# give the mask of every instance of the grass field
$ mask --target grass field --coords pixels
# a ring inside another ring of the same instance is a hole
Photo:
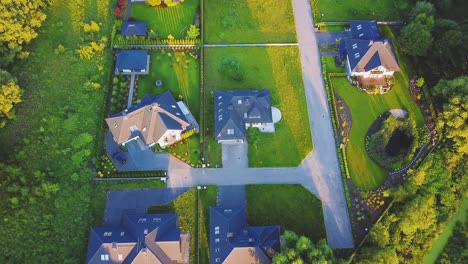
[[[138,83],[138,98],[142,99],[144,95],[149,93],[156,94],[160,94],[168,90],[172,93],[176,100],[182,99],[187,105],[195,118],[199,122],[200,110],[200,93],[199,88],[200,86],[199,61],[182,52],[153,52],[149,54],[151,55],[150,67],[150,74],[139,76]],[[178,154],[189,160],[194,164],[200,160],[200,152],[199,135],[195,135],[187,139],[186,143],[178,145],[174,148],[169,151]],[[155,84],[156,80],[161,80],[163,84],[159,88]]]
[[[398,9],[403,9],[407,8],[408,3],[398,0],[359,0],[349,1],[327,0],[311,0],[311,2],[315,2],[318,7],[314,10],[315,22],[334,22],[345,21],[353,19],[374,19],[386,21],[393,20],[400,20]],[[395,2],[401,2],[396,8]]]
[[[315,242],[326,237],[322,207],[321,201],[300,185],[246,185],[247,213],[248,224],[252,226],[273,225],[280,225],[282,231],[287,230],[291,230],[300,235],[306,236]]]
[[[272,105],[278,107],[282,113],[282,120],[276,124],[276,132],[271,134],[261,133],[254,144],[249,144],[249,165],[255,167],[297,166],[312,149],[312,143],[306,103],[298,51],[298,47],[253,47],[243,48],[212,48],[206,50],[206,76],[207,112],[205,116],[207,125],[210,131],[214,131],[213,99],[211,92],[217,90],[240,89],[270,89]],[[236,81],[226,76],[219,71],[220,60],[228,55],[238,61],[242,77],[242,81]],[[221,146],[214,141],[214,135],[208,136],[207,156],[209,161],[221,156]]]
[[[272,0],[239,0],[235,1],[229,0],[205,0],[205,28],[206,30],[205,43],[257,43],[280,42],[296,42],[295,25],[291,1],[286,1],[280,2]]]
[[[199,257],[200,259],[199,263],[210,263],[209,254],[210,250],[209,249],[209,207],[217,205],[217,186],[207,186],[207,189],[200,189],[200,196],[198,207],[199,205],[199,236],[200,234],[199,241],[200,253]]]
[[[162,8],[152,7],[142,3],[132,4],[131,17],[132,18],[138,21],[147,21],[148,30],[157,33],[160,38],[167,38],[167,36],[171,34],[177,39],[185,37],[186,31],[191,24],[193,24],[196,16],[196,11],[199,5],[199,0],[186,0],[182,3],[173,7]]]
[[[394,74],[396,78],[394,87],[387,94],[381,95],[369,95],[350,85],[348,81],[345,77],[334,77],[331,81],[334,91],[344,99],[350,109],[352,117],[352,125],[350,135],[350,143],[347,148],[347,157],[349,166],[350,174],[354,184],[364,190],[371,190],[380,186],[384,181],[388,172],[379,167],[376,163],[371,160],[366,151],[364,145],[365,136],[372,123],[376,120],[378,116],[391,109],[403,109],[408,111],[410,116],[416,120],[418,127],[424,126],[424,119],[420,110],[411,98],[408,89],[407,78],[403,72]],[[329,72],[339,72],[340,68],[334,67],[333,58],[329,57],[326,62]],[[343,73],[344,68],[340,69]]]

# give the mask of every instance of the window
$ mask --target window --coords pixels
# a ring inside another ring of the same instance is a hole
[[[215,251],[216,252],[220,252],[220,248],[216,248]]]
[[[144,233],[145,235],[148,234],[148,229],[144,229]]]
[[[218,99],[222,99],[222,96],[219,96]]]
[[[239,99],[238,102],[238,104],[242,104],[242,100]]]
[[[153,222],[161,222],[161,218],[153,218]]]
[[[357,30],[363,29],[362,28],[362,24],[358,24],[360,25],[357,25]]]
[[[244,113],[244,118],[247,118],[247,113]]]
[[[362,33],[358,35],[360,36],[358,37],[361,37],[365,35]]]
[[[118,126],[116,122],[115,121],[113,125],[115,129],[116,127],[117,129],[117,125]]]
[[[215,261],[216,262],[220,262],[220,258],[216,258]]]
[[[219,237],[218,239],[217,237],[215,240],[215,243],[219,243],[220,241]]]
[[[107,254],[101,254],[101,261],[108,261],[109,259],[109,255]]]
[[[171,105],[172,108],[176,108],[176,106],[175,105]]]
[[[122,254],[118,254],[118,260],[123,260],[123,255]]]
[[[352,45],[352,48],[355,49],[357,48],[357,44],[356,43]]]
[[[112,248],[115,249],[117,248],[117,243],[116,242],[112,242]]]
[[[104,236],[111,236],[112,234],[112,232],[104,232]]]
[[[120,236],[124,236],[125,234],[125,232],[121,232],[120,235]]]
[[[234,129],[227,129],[227,134],[230,135],[234,135]]]
[[[224,209],[224,213],[232,213],[232,209]]]

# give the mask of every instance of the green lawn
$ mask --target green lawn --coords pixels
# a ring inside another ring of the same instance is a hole
[[[200,253],[199,257],[200,259],[199,263],[209,263],[209,251],[210,253],[209,246],[209,207],[217,205],[217,186],[207,186],[207,189],[202,189],[200,190],[199,211],[199,241]]]
[[[296,42],[295,25],[291,1],[284,1],[280,3],[273,0],[205,0],[205,27],[206,31],[205,42],[214,44],[219,43],[257,43],[280,42]]]
[[[353,19],[358,19],[365,20],[374,19],[386,21],[393,20],[399,20],[400,18],[398,11],[398,9],[406,9],[408,4],[402,0],[359,0],[349,1],[327,0],[311,0],[312,6],[314,6],[313,1],[319,7],[314,9],[314,16],[315,22],[326,22],[345,21]],[[398,8],[396,7],[396,3],[399,3]]]
[[[255,141],[255,144],[249,144],[249,165],[255,167],[266,167],[297,166],[312,149],[312,143],[300,64],[298,48],[294,47],[244,47],[240,48],[212,48],[206,49],[206,66],[205,70],[206,78],[205,86],[207,98],[206,124],[210,131],[214,132],[213,97],[211,93],[215,90],[242,89],[270,89],[272,105],[278,107],[282,113],[282,120],[276,124],[276,132],[271,134],[261,133]],[[238,61],[242,80],[235,81],[219,71],[220,60],[226,56]],[[207,160],[221,162],[221,146],[215,142],[213,133],[207,137]]]
[[[355,87],[351,86],[345,77],[332,78],[333,89],[344,99],[350,109],[352,117],[352,127],[350,133],[350,143],[347,148],[347,156],[350,174],[352,180],[355,185],[364,190],[373,190],[380,186],[386,178],[388,172],[379,167],[368,155],[364,145],[365,136],[372,123],[376,120],[378,116],[391,109],[403,109],[409,112],[409,116],[416,119],[418,127],[424,126],[424,119],[421,112],[409,95],[408,86],[401,73],[396,73],[396,82],[394,87],[387,94],[381,95],[368,95],[367,93],[361,92]]]
[[[158,52],[150,52],[151,59],[150,64],[150,73],[139,77],[137,90],[138,98],[143,98],[144,95],[149,93],[156,94],[160,94],[168,90],[172,93],[176,100],[182,99],[187,105],[195,118],[199,121],[200,111],[200,99],[199,82],[200,78],[199,69],[199,61],[182,52]],[[188,160],[195,165],[200,159],[200,152],[199,135],[195,135],[187,139],[186,143],[177,145],[174,149],[168,150],[172,153],[176,153]],[[155,85],[156,80],[161,80],[163,84],[160,88]]]
[[[177,6],[164,8],[152,7],[142,3],[132,4],[131,17],[132,18],[138,21],[147,21],[148,30],[157,33],[160,38],[167,38],[167,36],[171,34],[177,39],[184,38],[187,30],[190,25],[195,23],[196,11],[199,5],[199,0],[186,0]]]
[[[252,226],[275,225],[280,225],[282,231],[287,230],[292,230],[298,234],[309,237],[312,241],[316,242],[326,237],[322,207],[321,201],[300,185],[246,185],[247,213],[248,224]]]
[[[174,200],[170,203],[166,205],[160,206],[152,206],[148,208],[148,214],[169,213],[177,213],[179,218],[179,226],[183,232],[188,232],[190,235],[190,263],[195,264],[197,260],[197,252],[196,248],[197,234],[197,191],[195,187],[191,190],[186,192]]]

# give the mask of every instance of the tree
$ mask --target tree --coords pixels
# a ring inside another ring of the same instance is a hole
[[[429,4],[431,8],[429,8],[424,2],[414,7],[411,14],[411,19],[410,23],[401,30],[401,34],[400,38],[402,43],[404,52],[410,55],[417,56],[421,56],[425,55],[428,50],[431,46],[432,42],[432,31],[434,27],[433,8],[431,4]]]
[[[415,83],[416,87],[422,87],[424,84],[424,77],[421,77],[417,79]]]
[[[433,4],[425,1],[418,1],[413,8],[410,13],[410,18],[411,20],[415,19],[417,15],[424,13],[428,15],[433,16],[435,15],[435,10]]]
[[[43,12],[43,9],[47,6],[49,1],[45,0],[38,0],[34,1],[26,0],[17,0],[13,1],[3,1],[0,5],[0,55],[0,66],[6,66],[11,63],[17,58],[25,58],[30,54],[24,50],[24,46],[30,43],[30,41],[38,36],[36,29],[40,27],[46,16]]]
[[[443,105],[443,111],[439,116],[438,125],[447,141],[451,143],[453,154],[458,155],[468,155],[468,77],[464,76],[450,81],[442,80],[433,88],[434,95],[442,97]]]
[[[145,3],[150,6],[157,6],[161,5],[162,1],[160,0],[146,0]]]
[[[309,238],[303,236],[299,236],[291,231],[285,231],[284,235],[285,243],[283,247],[281,252],[274,256],[273,261],[274,264],[302,263],[326,263],[330,264],[337,263],[346,263],[344,260],[336,258],[333,254],[332,249],[328,245],[326,241],[322,239],[315,246]]]
[[[192,39],[197,39],[200,34],[200,29],[194,25],[190,25],[189,30],[187,32],[187,38]]]
[[[14,118],[14,113],[13,108],[14,104],[17,104],[21,102],[22,91],[16,83],[16,79],[7,72],[0,69],[0,128],[6,124],[6,120]]]

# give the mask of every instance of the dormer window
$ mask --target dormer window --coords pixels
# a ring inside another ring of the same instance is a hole
[[[116,127],[117,129],[117,125],[118,126],[116,122],[115,121],[113,125],[115,129]]]

